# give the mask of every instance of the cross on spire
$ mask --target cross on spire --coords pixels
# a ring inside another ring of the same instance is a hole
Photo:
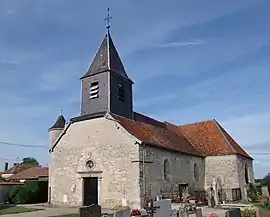
[[[105,19],[106,23],[106,27],[109,32],[110,26],[110,21],[112,18],[110,15],[110,8],[108,8],[108,13],[106,18]]]

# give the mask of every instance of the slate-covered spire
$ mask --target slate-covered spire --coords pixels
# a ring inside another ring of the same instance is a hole
[[[121,76],[131,81],[131,80],[128,76],[125,70],[122,62],[113,42],[109,31],[108,31],[103,40],[91,64],[85,75],[81,78],[84,78],[92,75],[101,73],[107,71],[109,71],[116,74]]]
[[[52,125],[53,126],[49,128],[49,130],[56,129],[63,129],[65,127],[66,121],[63,115],[62,114],[57,118],[56,122]]]
[[[128,76],[125,70],[122,62],[112,40],[110,33],[110,25],[109,21],[111,18],[108,9],[108,15],[106,19],[107,23],[107,32],[89,68],[86,73],[81,79],[81,116],[103,114],[110,112],[127,118],[133,118],[133,99],[132,88],[133,82]]]

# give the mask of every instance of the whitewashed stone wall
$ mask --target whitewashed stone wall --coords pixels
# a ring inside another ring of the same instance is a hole
[[[94,160],[96,164],[93,173],[99,176],[99,203],[104,207],[112,207],[116,205],[121,205],[123,197],[127,199],[127,205],[134,207],[138,207],[140,203],[139,168],[139,163],[132,163],[139,160],[139,147],[136,143],[136,139],[132,136],[115,121],[104,118],[96,118],[98,119],[87,120],[71,124],[52,153],[52,161],[50,168],[51,203],[57,205],[62,205],[77,206],[82,205],[83,190],[81,173],[88,172],[85,165],[86,161],[90,159]]]
[[[153,163],[145,163],[146,181],[147,191],[151,191],[151,196],[155,197],[156,196],[160,195],[160,189],[167,189],[169,192],[172,185],[176,185],[180,183],[189,183],[189,193],[193,195],[195,191],[204,191],[205,173],[205,162],[203,157],[199,157],[190,155],[183,154],[178,152],[174,152],[162,149],[146,146],[140,148],[141,157],[143,154],[143,148],[145,148],[145,160]],[[164,179],[164,161],[167,159],[169,162],[169,179],[168,181]],[[199,174],[197,180],[195,180],[194,175],[194,166],[195,162],[197,165]],[[142,195],[143,193],[143,187],[142,189]]]
[[[208,189],[210,187],[214,180],[221,179],[224,185],[223,188],[225,191],[228,199],[232,201],[232,188],[241,188],[242,198],[246,200],[244,189],[245,175],[244,170],[246,163],[248,166],[250,180],[254,180],[254,175],[253,170],[252,161],[236,155],[228,155],[226,156],[210,156],[206,157],[205,161],[206,165],[205,173],[206,171],[205,180],[205,189]]]

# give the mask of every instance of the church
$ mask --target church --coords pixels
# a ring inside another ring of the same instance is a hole
[[[133,106],[133,82],[128,75],[115,46],[109,28],[88,70],[81,78],[81,111],[79,116],[71,118],[67,123],[62,114],[49,129],[50,150],[49,155],[49,203],[53,205],[72,206],[78,206],[94,204],[98,204],[109,209],[121,205],[126,205],[132,208],[141,208],[145,202],[146,198],[154,198],[158,196],[169,197],[182,197],[184,193],[199,197],[211,190],[222,191],[228,201],[247,200],[247,185],[254,182],[253,160],[216,120],[203,121],[179,126],[168,122],[160,121],[134,111]]]

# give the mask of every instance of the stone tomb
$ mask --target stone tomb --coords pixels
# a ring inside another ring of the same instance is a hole
[[[79,210],[79,216],[82,217],[101,217],[101,206],[97,205],[92,204],[94,205],[80,207]]]
[[[262,186],[261,188],[262,192],[262,196],[265,197],[269,197],[269,195],[268,186]]]
[[[236,208],[226,211],[225,216],[226,217],[241,217],[241,212],[240,208]]]
[[[130,217],[130,210],[128,207],[127,209],[121,210],[114,213],[114,217]]]
[[[155,209],[154,217],[169,217],[171,216],[172,208],[171,200],[169,199],[164,199],[162,200],[154,201],[154,207],[159,207]]]

